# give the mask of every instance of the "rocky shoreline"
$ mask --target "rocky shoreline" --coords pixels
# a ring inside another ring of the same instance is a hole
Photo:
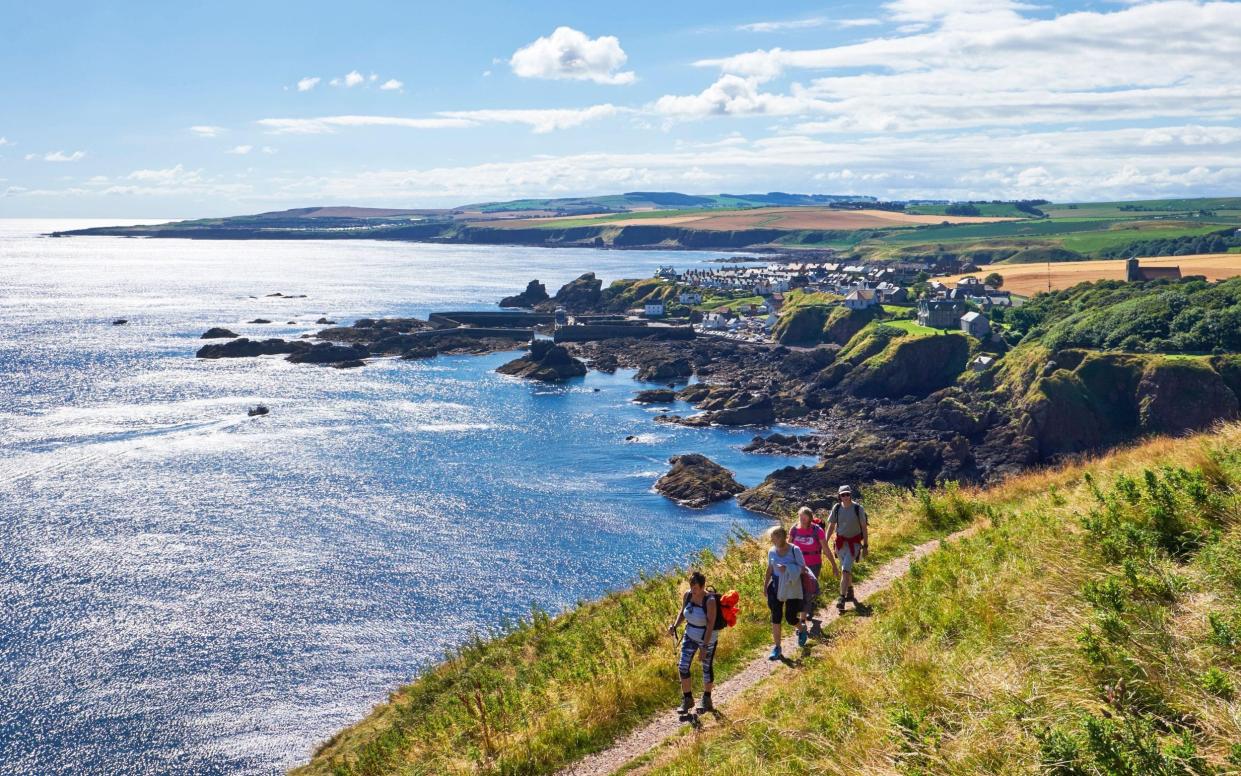
[[[816,465],[778,468],[756,487],[743,488],[711,461],[679,455],[657,488],[679,502],[699,506],[735,495],[744,508],[770,515],[785,514],[804,504],[822,508],[834,503],[837,486],[882,482],[910,488],[947,482],[988,483],[1071,454],[1099,450],[1149,433],[1180,434],[1241,413],[1241,363],[1236,356],[1218,356],[1203,362],[1079,350],[1051,352],[1034,345],[1004,360],[1003,367],[974,371],[967,366],[974,353],[969,338],[957,332],[911,337],[890,326],[863,328],[843,347],[835,343],[799,348],[706,336],[677,340],[624,337],[558,344],[531,335],[540,329],[444,329],[418,318],[361,319],[348,326],[333,326],[294,340],[252,340],[218,327],[207,331],[196,356],[206,359],[284,355],[290,362],[356,368],[377,355],[421,360],[443,353],[488,353],[525,348],[527,352],[497,368],[498,373],[545,382],[563,382],[596,370],[634,369],[635,380],[664,386],[635,390],[634,402],[661,405],[655,421],[692,427],[798,425],[805,433],[757,435],[743,450],[754,454],[818,456]],[[567,283],[552,297],[537,279],[504,304],[548,312],[560,309],[589,314],[609,312],[616,299],[591,272]],[[695,413],[674,412],[676,401],[689,403]]]

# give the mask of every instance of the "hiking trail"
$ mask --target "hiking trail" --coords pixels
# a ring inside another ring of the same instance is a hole
[[[605,776],[613,773],[635,759],[651,751],[683,729],[689,723],[681,722],[675,709],[661,713],[652,720],[614,743],[608,748],[590,755],[560,770],[556,776]],[[919,544],[907,553],[883,565],[868,579],[855,585],[856,594],[864,601],[885,589],[908,572],[912,562],[932,553],[943,543],[963,538],[977,530],[978,526],[972,526],[944,537]],[[716,683],[712,695],[714,705],[719,709],[786,665],[784,660],[770,661],[764,654],[752,660],[736,674],[724,681]],[[834,605],[834,596],[825,595],[820,598],[828,603],[820,609],[818,619],[822,628],[841,617]],[[791,634],[782,641],[782,652],[787,656],[801,654],[796,639],[796,632],[793,628]]]

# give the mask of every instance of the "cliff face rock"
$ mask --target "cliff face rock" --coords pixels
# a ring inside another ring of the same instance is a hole
[[[1068,351],[1056,354],[1054,363],[1074,365],[1072,369],[1054,367],[1034,379],[1023,399],[1019,421],[1024,431],[1036,440],[1041,458],[1095,449],[1150,433],[1178,433],[1205,428],[1217,421],[1237,418],[1239,410],[1238,398],[1229,384],[1232,363],[1221,359],[1171,358],[1159,355],[1138,355]]]
[[[537,309],[550,312],[562,306],[567,312],[587,312],[595,309],[599,306],[602,296],[602,281],[596,277],[594,272],[588,272],[571,281],[560,288],[554,297],[537,305]]]
[[[921,397],[952,384],[966,368],[970,350],[969,341],[963,334],[951,334],[914,337],[900,337],[893,340],[879,353],[867,359],[847,374],[840,384],[841,389],[856,396],[876,398],[899,398],[910,395]]]
[[[530,281],[524,291],[519,294],[503,298],[499,303],[501,307],[512,308],[531,308],[549,300],[549,296],[543,283],[536,279]]]
[[[643,364],[639,367],[636,379],[641,381],[654,382],[672,380],[682,380],[694,375],[694,366],[688,358],[656,358]]]
[[[693,508],[703,508],[710,504],[730,498],[744,490],[744,486],[737,482],[730,471],[700,454],[673,456],[669,461],[671,469],[655,483],[655,490],[682,505]]]
[[[277,338],[262,340],[251,340],[247,338],[239,338],[223,343],[203,345],[196,353],[196,357],[205,359],[255,357],[263,355],[292,354],[310,350],[311,344],[299,341],[288,341]]]
[[[1216,421],[1235,419],[1238,414],[1238,400],[1219,374],[1204,362],[1184,360],[1162,360],[1147,367],[1138,386],[1139,404],[1138,414],[1140,430],[1145,433],[1178,433],[1206,428]]]
[[[768,395],[750,396],[746,401],[709,413],[710,422],[721,425],[733,426],[752,425],[768,425],[774,422],[775,418],[773,399]]]
[[[587,371],[586,365],[571,355],[566,348],[546,340],[532,342],[529,352],[523,356],[498,367],[496,371],[502,374],[547,382],[558,382],[574,377],[584,376]]]

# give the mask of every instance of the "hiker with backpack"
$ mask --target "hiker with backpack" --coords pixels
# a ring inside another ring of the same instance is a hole
[[[798,523],[789,532],[789,541],[801,550],[806,563],[806,570],[814,576],[813,594],[804,594],[803,598],[802,627],[799,631],[799,645],[804,646],[809,634],[806,627],[816,608],[822,563],[824,555],[831,564],[833,576],[838,576],[839,572],[833,555],[828,549],[826,533],[821,520],[815,517],[812,508],[803,505],[798,511]]]
[[[865,556],[868,550],[868,522],[864,506],[853,500],[851,488],[846,484],[838,488],[838,503],[833,506],[829,518],[827,535],[829,539],[835,534],[835,545],[836,554],[840,561],[840,596],[836,605],[839,612],[844,613],[847,601],[852,601],[856,607],[861,607],[854,594],[852,583],[852,571],[855,563]]]
[[[695,570],[688,576],[689,590],[683,596],[682,607],[676,620],[669,628],[674,638],[681,623],[687,624],[682,638],[678,666],[682,695],[682,701],[679,711],[682,715],[688,715],[694,707],[690,670],[694,654],[699,652],[704,682],[704,690],[701,702],[697,705],[697,712],[714,711],[711,698],[713,686],[713,660],[718,640],[719,630],[729,625],[725,622],[721,595],[707,588],[705,575]],[[733,596],[735,604],[736,593],[730,591],[729,595]]]
[[[768,562],[764,578],[764,586],[771,615],[773,647],[768,659],[774,661],[782,658],[781,642],[782,620],[798,628],[799,642],[804,646],[806,639],[805,624],[803,620],[803,602],[802,573],[806,566],[805,560],[800,548],[788,542],[788,531],[780,525],[770,531],[771,547],[768,551]]]

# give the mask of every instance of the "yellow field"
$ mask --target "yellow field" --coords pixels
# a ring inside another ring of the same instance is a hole
[[[1049,287],[1054,290],[1066,289],[1079,283],[1108,279],[1123,280],[1125,276],[1125,260],[1100,260],[1091,261],[1052,263],[1049,270],[1046,263],[985,265],[976,273],[968,273],[981,278],[992,272],[997,272],[1005,278],[1003,288],[1023,296],[1047,291]],[[1140,259],[1142,266],[1160,267],[1179,266],[1183,275],[1204,275],[1209,280],[1220,280],[1241,275],[1241,253],[1236,253]],[[954,283],[964,275],[934,278],[946,283]]]
[[[926,215],[868,209],[858,210],[842,210],[814,207],[773,207],[741,210],[728,210],[660,216],[608,219],[607,224],[617,226],[640,225],[670,225],[691,226],[695,229],[729,231],[760,228],[795,230],[847,230],[937,224],[946,222],[955,224],[986,223],[1019,219],[995,217]],[[583,221],[603,217],[609,213],[565,218],[541,218],[515,219],[487,225],[502,228],[521,228],[534,226],[553,227],[562,224],[579,224]]]

